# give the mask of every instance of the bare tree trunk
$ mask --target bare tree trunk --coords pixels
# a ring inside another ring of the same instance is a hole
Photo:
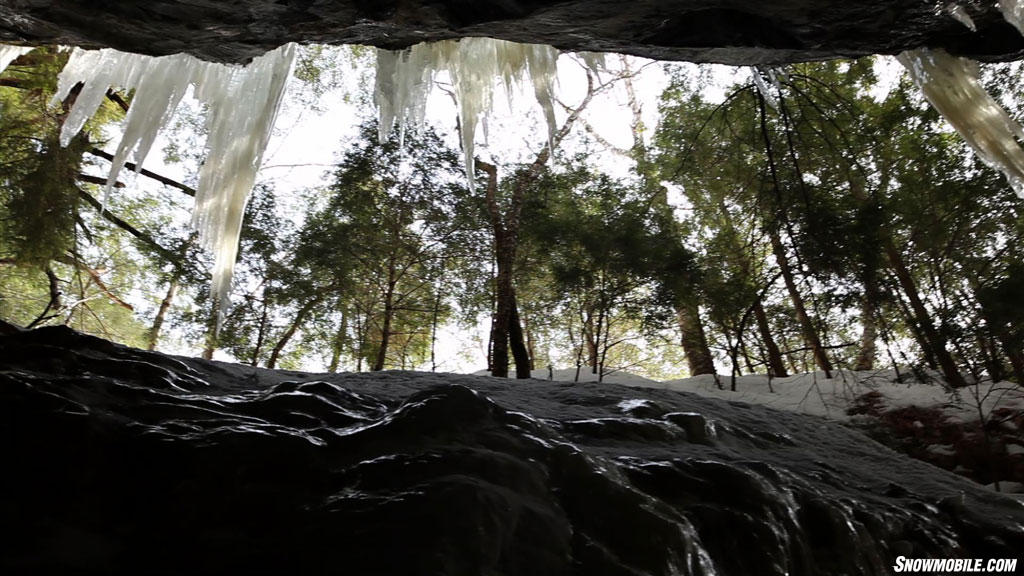
[[[601,348],[602,336],[605,327],[606,317],[606,309],[603,303],[603,299],[598,305],[597,321],[593,330],[593,356],[591,364],[591,370],[593,374],[599,374],[600,368],[600,359],[599,352]]]
[[[766,312],[759,297],[754,306],[753,310],[761,339],[765,346],[767,358],[766,358],[769,376],[779,378],[789,376],[780,350],[771,332]]]
[[[536,360],[535,343],[532,332],[529,325],[520,313],[519,319],[522,326],[529,362],[530,370],[536,370]]]
[[[823,347],[816,329],[807,313],[802,296],[797,288],[795,278],[775,223],[771,223],[767,226],[772,248],[796,313],[797,318],[806,345],[811,348],[817,365],[824,371],[827,378],[831,377],[832,366]],[[758,91],[757,95],[759,107],[760,126],[768,161],[768,165],[776,198],[776,205],[773,210],[767,210],[767,214],[775,214],[778,218],[783,215],[783,202],[781,186],[777,172],[772,143],[768,130],[766,106],[763,96]]]
[[[258,365],[260,354],[266,339],[267,325],[269,320],[268,315],[268,306],[265,298],[261,300],[261,314],[256,343],[253,352],[250,365],[256,367]]]
[[[441,302],[441,291],[439,285],[436,290],[435,296],[432,309],[431,328],[430,358],[431,364],[431,371],[435,373],[437,369],[436,354],[437,331],[439,320],[439,314]]]
[[[344,341],[347,334],[347,316],[343,308],[339,327],[332,344],[332,354],[330,363],[327,371],[331,373],[336,373],[339,367],[344,345]]]
[[[1000,335],[999,340],[1004,352],[1009,360],[1015,378],[1018,384],[1024,385],[1024,353],[1019,345],[1015,347],[1011,341],[1002,335]]]
[[[320,297],[318,295],[305,304],[296,314],[292,322],[274,347],[268,359],[266,367],[270,369],[274,369],[282,351],[301,325],[305,318],[320,301]]]
[[[175,275],[170,282],[165,296],[161,302],[148,335],[147,350],[155,350],[166,315],[172,304],[179,286],[179,278]]]
[[[475,164],[487,174],[486,204],[494,235],[494,245],[497,267],[495,287],[496,303],[491,332],[492,346],[491,373],[497,377],[508,377],[509,338],[513,337],[512,326],[512,317],[514,310],[514,267],[523,201],[527,190],[536,182],[555,149],[566,136],[596,93],[610,84],[595,87],[593,74],[587,70],[587,94],[578,106],[570,112],[563,124],[540,151],[534,160],[516,179],[512,186],[506,209],[502,212],[497,201],[498,187],[497,167],[492,164],[476,159]],[[517,341],[512,346],[525,348],[522,339],[522,331],[516,322]],[[529,363],[521,367],[517,365],[517,374],[529,374]]]
[[[394,296],[397,283],[395,276],[395,266],[394,259],[389,260],[388,281],[387,289],[385,293],[383,316],[381,331],[381,338],[375,363],[371,369],[373,371],[379,371],[383,370],[386,362],[391,335],[391,329],[394,313]]]
[[[875,271],[869,271],[865,274],[864,283],[864,292],[861,302],[861,319],[862,329],[859,349],[853,369],[860,371],[873,371],[876,354],[877,326],[877,318],[879,294],[878,280]]]
[[[201,357],[206,360],[212,360],[218,342],[219,306],[215,299],[211,299],[211,307],[207,321],[207,329],[204,347]]]
[[[713,357],[711,353],[699,314],[699,310],[696,304],[691,302],[685,302],[678,306],[676,310],[678,323],[681,333],[681,343],[691,376],[716,373]]]
[[[914,317],[923,337],[928,343],[935,360],[950,386],[957,388],[966,386],[966,382],[961,374],[955,362],[947,349],[947,343],[945,338],[932,322],[931,317],[923,303],[917,290],[916,283],[910,273],[901,255],[892,242],[888,241],[885,246],[886,255],[900,285],[908,300]]]
[[[777,229],[770,228],[769,232],[773,253],[780,268],[784,282],[793,305],[796,317],[806,344],[811,348],[816,364],[825,374],[826,378],[831,378],[832,365],[823,346],[816,330],[807,312],[802,296],[797,288],[795,279]]]
[[[518,223],[524,189],[523,182],[517,182],[514,187],[511,205],[503,218],[497,202],[497,193],[498,183],[496,166],[477,160],[476,164],[488,175],[486,199],[494,237],[494,247],[497,272],[495,278],[495,312],[492,320],[491,337],[492,346],[491,357],[491,374],[496,377],[508,377],[509,355],[509,341],[513,338],[517,340],[513,345],[513,354],[517,354],[515,348],[521,346],[524,351],[526,346],[522,343],[522,331],[518,324],[518,314],[513,323],[513,315],[516,310],[514,299],[513,272],[518,236]],[[521,369],[517,363],[517,378],[524,372],[529,373],[528,356],[525,363]]]
[[[515,293],[513,291],[511,306],[509,329],[509,340],[513,357],[515,362],[517,379],[526,379],[531,377],[531,367],[532,361],[524,341],[523,332],[520,321]]]

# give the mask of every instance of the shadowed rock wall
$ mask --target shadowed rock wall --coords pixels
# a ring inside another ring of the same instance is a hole
[[[185,51],[215,61],[244,61],[286,42],[366,44],[395,49],[423,41],[468,36],[487,36],[521,42],[546,43],[565,50],[613,51],[659,59],[725,63],[739,65],[801,61],[881,53],[890,54],[915,47],[943,47],[950,52],[988,61],[1017,59],[1024,51],[1024,40],[989,2],[960,1],[978,27],[974,33],[927,0],[635,0],[478,0],[132,0],[97,2],[93,0],[3,0],[0,4],[0,42],[22,44],[65,44],[92,47],[108,46],[127,51],[161,55]]]
[[[674,392],[597,384],[578,384],[406,372],[321,375],[265,370],[133,350],[59,327],[0,336],[0,526],[6,538],[0,550],[0,574],[153,575],[178,574],[456,576],[594,576],[607,575],[778,576],[891,575],[896,558],[1009,558],[1024,550],[1024,509],[1015,501],[939,469],[890,451],[854,431],[816,418]]]

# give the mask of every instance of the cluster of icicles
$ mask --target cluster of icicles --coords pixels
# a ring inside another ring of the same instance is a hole
[[[75,49],[61,74],[54,104],[63,100],[78,83],[83,84],[62,129],[61,142],[65,146],[95,112],[111,88],[135,92],[107,180],[108,195],[125,163],[131,159],[139,170],[159,132],[170,122],[178,105],[190,88],[207,111],[206,159],[200,169],[193,222],[205,247],[215,254],[212,292],[222,311],[226,309],[244,210],[276,118],[296,54],[296,46],[289,43],[243,66],[208,63],[185,54],[157,57],[123,53],[109,49],[90,51]],[[478,125],[486,132],[486,118],[492,104],[497,79],[508,89],[528,78],[553,136],[555,128],[554,89],[558,51],[550,46],[521,44],[484,38],[465,38],[417,45],[403,51],[378,50],[375,101],[379,109],[381,138],[386,138],[396,126],[401,130],[423,124],[426,101],[438,72],[448,72],[458,107],[466,172],[472,186],[474,167],[474,143]],[[950,121],[983,160],[1004,172],[1017,193],[1024,198],[1024,132],[980,85],[976,64],[938,50],[921,49],[902,53],[898,58],[934,107]],[[998,0],[1006,19],[1024,32],[1024,0]],[[0,71],[30,48],[0,45]],[[973,23],[965,10],[955,3],[944,6],[948,14],[973,30]],[[754,70],[755,81],[770,103],[776,102],[760,71]],[[778,88],[776,76],[768,72],[769,80]]]
[[[216,256],[211,291],[220,306],[220,319],[226,309],[244,211],[278,112],[296,54],[296,45],[288,44],[255,59],[247,67],[206,62],[184,54],[160,57],[124,53],[109,49],[92,51],[75,49],[60,76],[53,104],[63,101],[77,84],[82,85],[61,131],[61,145],[67,145],[99,107],[110,88],[135,92],[107,180],[105,195],[109,194],[126,162],[133,161],[139,170],[160,131],[171,122],[176,108],[189,89],[206,110],[206,158],[200,169],[193,220],[203,245]],[[376,102],[379,107],[381,138],[386,138],[395,127],[418,126],[423,123],[425,102],[438,72],[448,72],[457,100],[467,175],[472,183],[474,142],[478,124],[486,130],[486,116],[492,105],[496,78],[503,80],[506,89],[528,78],[547,121],[550,135],[555,131],[554,88],[558,51],[550,46],[520,44],[481,37],[421,44],[401,52],[377,50]],[[31,48],[0,45],[0,70]],[[592,57],[588,61],[596,65],[600,60]]]

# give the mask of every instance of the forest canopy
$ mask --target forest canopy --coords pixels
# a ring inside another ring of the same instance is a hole
[[[1023,204],[1003,175],[983,163],[922,97],[914,85],[880,58],[800,64],[733,75],[720,69],[609,58],[602,68],[563,55],[558,66],[573,69],[575,80],[551,124],[527,132],[517,154],[478,141],[472,187],[464,172],[458,125],[447,117],[381,140],[366,87],[369,67],[364,51],[315,47],[301,49],[288,104],[315,118],[340,99],[358,111],[359,130],[337,142],[338,154],[317,185],[295,187],[261,174],[246,211],[229,307],[220,330],[210,293],[210,258],[201,249],[187,219],[201,162],[201,108],[185,112],[163,144],[164,165],[185,166],[178,175],[153,169],[122,177],[106,199],[102,190],[119,126],[135,95],[109,90],[99,112],[65,148],[58,137],[76,94],[50,105],[67,52],[43,47],[22,55],[0,74],[0,319],[21,327],[61,324],[137,347],[199,353],[261,366],[328,370],[453,369],[455,355],[498,376],[560,366],[605,375],[622,369],[654,376],[806,372],[891,367],[920,374],[938,373],[954,386],[985,379],[1024,381],[1024,291]],[[1021,116],[1020,66],[986,65],[982,82],[1016,119]],[[603,136],[603,122],[629,126],[626,147]],[[597,104],[603,97],[616,103],[615,119]]]

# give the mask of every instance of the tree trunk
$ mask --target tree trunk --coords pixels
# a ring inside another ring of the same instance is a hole
[[[296,314],[292,322],[274,347],[268,359],[266,367],[269,369],[274,369],[282,351],[301,325],[305,318],[320,301],[319,295],[306,303]]]
[[[928,312],[919,296],[915,282],[901,255],[892,242],[888,241],[885,246],[886,255],[899,283],[907,298],[915,321],[923,337],[931,348],[931,352],[940,369],[950,386],[957,388],[966,386],[966,382],[949,352],[945,338],[935,327]]]
[[[172,304],[179,286],[179,278],[175,275],[171,280],[165,296],[161,302],[148,335],[147,350],[155,350],[166,315]]]
[[[832,366],[815,328],[807,312],[802,296],[798,290],[792,270],[778,231],[773,228],[769,228],[769,234],[773,251],[789,295],[795,311],[796,317],[806,344],[811,348],[817,365],[825,374],[826,378],[831,378]]]
[[[691,302],[684,302],[678,306],[676,310],[678,323],[681,333],[681,343],[691,376],[716,373],[713,357],[708,345],[707,340],[699,314],[698,306]]]
[[[503,213],[497,202],[498,187],[497,168],[492,164],[476,159],[474,164],[487,174],[486,204],[494,235],[494,247],[497,263],[496,286],[496,303],[491,332],[492,346],[491,373],[495,377],[508,377],[508,345],[512,332],[512,316],[514,309],[514,280],[513,269],[517,248],[521,212],[526,191],[538,179],[554,150],[568,134],[574,124],[597,92],[610,84],[608,82],[595,89],[593,73],[587,70],[587,94],[578,106],[571,111],[561,127],[555,132],[530,165],[516,179],[512,186],[507,208]],[[522,331],[516,321],[518,338],[512,346],[526,348],[522,341]],[[529,374],[529,364],[517,367],[517,374]]]
[[[386,362],[391,335],[391,329],[394,313],[394,295],[397,283],[395,276],[395,264],[393,259],[389,261],[388,280],[387,290],[385,294],[383,317],[381,331],[381,338],[375,363],[371,369],[373,371],[379,371],[383,370]]]
[[[211,299],[211,308],[209,317],[207,319],[207,329],[204,347],[201,357],[206,360],[212,360],[215,351],[217,347],[220,317],[219,310],[219,306],[216,300]]]
[[[753,310],[761,339],[765,346],[767,358],[766,359],[769,376],[779,378],[788,376],[788,374],[781,352],[776,343],[771,332],[766,312],[759,297],[754,306]]]
[[[439,314],[441,302],[441,293],[440,286],[437,287],[432,309],[431,328],[430,354],[431,366],[431,371],[435,373],[437,369],[436,354],[437,331],[439,319]]]
[[[854,366],[854,370],[861,371],[869,371],[874,369],[876,351],[878,302],[880,297],[877,274],[872,270],[866,273],[864,279],[864,292],[861,302],[861,319],[862,329],[859,349]]]
[[[267,333],[267,329],[269,321],[268,306],[265,298],[261,300],[261,314],[256,343],[251,357],[250,365],[254,367],[258,366],[260,355],[266,340]]]
[[[339,327],[332,344],[332,354],[330,363],[327,371],[331,373],[336,373],[339,367],[343,349],[345,337],[347,334],[347,316],[343,308]]]
[[[590,367],[592,372],[596,371],[597,359],[598,355],[597,338],[595,334],[594,319],[594,315],[592,310],[588,308],[584,310],[584,315],[582,319],[581,328],[582,343],[586,348],[586,366]]]
[[[534,338],[528,322],[527,322],[520,313],[519,318],[524,336],[529,362],[530,371],[536,370],[536,355]]]
[[[529,362],[522,339],[522,331],[518,321],[513,283],[513,268],[517,249],[519,218],[526,183],[521,180],[514,185],[509,209],[503,217],[497,203],[497,169],[494,165],[477,160],[476,164],[488,175],[486,198],[494,236],[494,247],[497,272],[495,278],[495,312],[492,320],[491,339],[492,343],[491,362],[492,377],[508,377],[510,339],[514,340],[512,345],[517,364],[517,378],[529,378]],[[521,360],[525,362],[522,366],[518,365]]]
[[[999,337],[1000,344],[1010,363],[1014,377],[1019,385],[1024,385],[1024,353],[1019,345],[1015,347],[1010,339],[1001,334]]]
[[[775,222],[769,222],[767,227],[773,251],[795,310],[797,318],[806,345],[812,349],[816,363],[825,373],[826,378],[831,378],[831,364],[823,347],[816,329],[807,313],[802,296],[799,291]],[[757,92],[761,131],[768,160],[768,165],[776,198],[775,207],[765,206],[766,214],[773,214],[781,220],[784,215],[783,210],[785,205],[782,196],[781,186],[777,172],[771,139],[768,130],[766,105],[764,97],[761,93]]]
[[[521,326],[515,294],[513,291],[511,306],[509,329],[509,338],[512,354],[515,362],[517,379],[527,379],[531,377],[531,359],[523,338],[523,331]]]

